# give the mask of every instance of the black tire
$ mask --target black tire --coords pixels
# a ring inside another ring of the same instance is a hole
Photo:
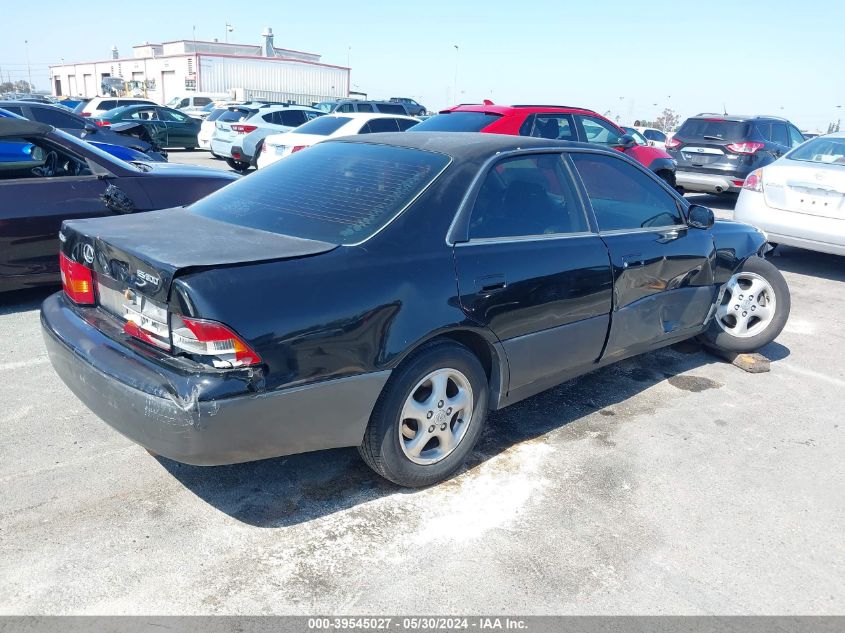
[[[415,352],[396,369],[381,394],[374,408],[359,451],[363,459],[375,472],[392,482],[404,487],[422,487],[431,485],[447,479],[462,465],[481,435],[486,418],[488,406],[488,386],[485,372],[477,357],[465,347],[454,342],[441,340],[427,344]],[[458,370],[469,380],[473,395],[473,411],[468,427],[452,452],[436,463],[423,465],[413,462],[405,453],[400,445],[400,413],[415,386],[433,371],[446,368]]]
[[[738,337],[730,333],[720,325],[718,315],[714,315],[711,323],[704,336],[705,342],[725,351],[744,353],[756,351],[773,341],[782,331],[788,319],[791,307],[790,292],[786,281],[781,273],[772,263],[758,256],[752,256],[739,269],[735,274],[740,274],[744,272],[751,273],[763,278],[772,288],[775,302],[774,315],[768,325],[756,335],[744,338]],[[722,303],[729,298],[724,296]]]
[[[221,156],[216,154],[212,152],[211,153],[212,158],[217,159],[222,159],[222,157]]]
[[[241,173],[246,173],[250,169],[250,165],[248,162],[240,161],[231,158],[227,158],[226,161],[229,167]]]

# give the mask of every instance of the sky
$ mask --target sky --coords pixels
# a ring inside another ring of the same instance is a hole
[[[4,37],[0,39],[0,73],[15,80],[31,77],[37,88],[48,89],[49,64],[107,59],[114,44],[123,58],[131,56],[133,44],[183,39],[225,39],[227,22],[234,26],[228,41],[259,45],[264,27],[273,27],[276,46],[319,53],[327,64],[350,65],[353,89],[375,98],[411,96],[434,111],[458,102],[565,104],[590,108],[630,125],[635,119],[652,120],[667,106],[684,118],[702,111],[785,116],[804,130],[826,130],[829,123],[845,116],[845,84],[842,80],[845,0],[534,0],[527,2],[489,0],[341,1],[296,2],[259,0],[242,3],[229,1],[176,2],[169,0],[103,3],[92,9],[64,0],[41,0],[36,3],[14,2],[3,8]]]

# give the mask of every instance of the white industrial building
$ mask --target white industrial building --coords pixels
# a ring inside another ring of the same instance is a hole
[[[256,98],[290,101],[302,104],[348,96],[350,87],[350,68],[322,63],[320,55],[274,47],[272,29],[268,28],[262,34],[262,45],[248,45],[210,41],[184,40],[134,46],[132,58],[120,58],[115,47],[111,58],[103,61],[63,64],[50,67],[52,89],[54,96],[81,97],[89,98],[107,94],[116,85],[122,86],[124,94],[144,96],[162,104],[177,96],[193,92],[213,93],[241,99]]]

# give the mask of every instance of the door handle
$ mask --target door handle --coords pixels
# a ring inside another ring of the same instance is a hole
[[[505,274],[494,274],[476,278],[475,282],[476,287],[480,294],[491,294],[505,289],[507,285]]]
[[[638,266],[643,266],[645,263],[643,258],[642,253],[631,253],[633,254],[624,255],[622,258],[622,265],[623,269]]]

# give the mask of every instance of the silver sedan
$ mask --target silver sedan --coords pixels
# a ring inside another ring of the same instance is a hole
[[[845,133],[834,133],[810,139],[770,165],[756,170],[747,177],[739,196],[735,210],[735,219],[754,225],[765,232],[771,243],[788,245],[831,254],[845,255]]]

